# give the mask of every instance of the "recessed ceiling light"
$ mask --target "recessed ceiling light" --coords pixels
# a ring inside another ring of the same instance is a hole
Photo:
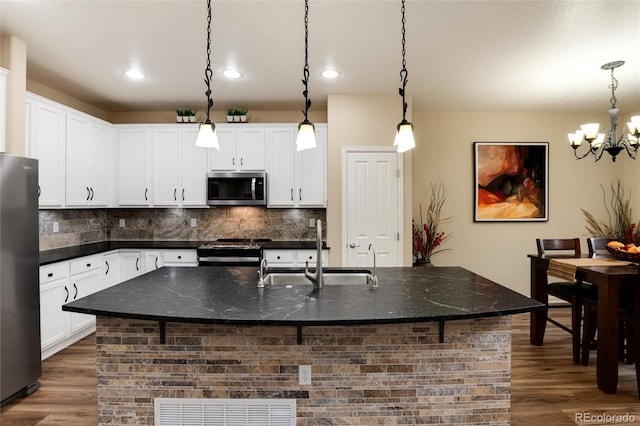
[[[131,79],[137,80],[139,79],[143,79],[147,76],[141,72],[136,70],[127,70],[126,72],[125,70],[125,75]]]
[[[242,73],[236,70],[232,69],[227,69],[222,72],[223,76],[224,76],[231,79],[237,79],[241,77],[242,77]]]
[[[323,78],[331,79],[335,79],[336,78],[340,75],[338,71],[330,69],[323,71],[321,74]]]

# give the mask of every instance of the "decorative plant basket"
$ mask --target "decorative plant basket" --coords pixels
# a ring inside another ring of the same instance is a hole
[[[624,251],[619,248],[607,247],[607,249],[611,255],[615,258],[619,260],[640,263],[640,253],[632,253]]]

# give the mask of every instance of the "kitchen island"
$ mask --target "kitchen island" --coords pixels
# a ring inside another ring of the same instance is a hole
[[[63,310],[97,315],[97,369],[100,424],[153,424],[155,398],[227,399],[241,401],[262,401],[294,400],[297,425],[338,424],[509,424],[510,401],[511,339],[510,315],[542,309],[543,305],[459,267],[378,268],[378,289],[363,285],[332,285],[313,293],[311,285],[257,287],[257,268],[200,267],[196,268],[163,268],[63,306]],[[299,384],[300,365],[311,366],[310,384]]]

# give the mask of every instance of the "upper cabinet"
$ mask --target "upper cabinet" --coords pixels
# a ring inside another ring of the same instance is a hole
[[[137,206],[141,207],[151,205],[151,130],[147,127],[136,125],[124,125],[118,127],[118,206]]]
[[[212,149],[209,150],[209,170],[246,171],[252,171],[265,170],[266,131],[264,125],[242,124],[232,125],[221,124],[216,126],[216,131],[220,146],[220,150]]]
[[[297,125],[285,125],[269,128],[267,132],[267,142],[268,207],[326,207],[326,163],[327,149],[325,124],[316,124],[316,148],[297,152],[295,146],[297,131]]]
[[[29,157],[39,159],[39,206],[47,208],[59,208],[65,206],[65,140],[66,112],[63,106],[32,94],[28,94],[26,108],[27,127],[26,131]]]
[[[84,206],[105,207],[111,204],[111,197],[110,172],[112,163],[110,159],[111,131],[110,124],[89,116],[68,112],[66,118],[66,205],[70,207],[80,207]]]

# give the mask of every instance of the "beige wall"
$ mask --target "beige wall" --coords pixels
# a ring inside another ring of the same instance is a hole
[[[2,36],[0,39],[0,66],[9,71],[7,76],[6,101],[6,131],[5,129],[6,142],[5,151],[10,154],[17,155],[26,155],[25,133],[26,75],[26,64],[27,48],[24,42],[12,36]]]
[[[347,243],[342,241],[342,147],[347,146],[392,146],[396,127],[402,116],[401,98],[397,95],[330,95],[328,99],[327,115],[328,129],[328,176],[327,241],[331,248],[329,261],[330,265],[342,265],[342,248]],[[403,232],[404,240],[403,253],[405,265],[411,265],[411,243],[410,239],[412,194],[412,152],[404,153],[404,203]],[[411,121],[411,107],[406,117]]]
[[[414,190],[413,213],[417,217],[420,203],[427,208],[430,182],[444,182],[449,193],[443,214],[454,216],[445,228],[453,234],[442,246],[453,250],[436,254],[432,260],[435,265],[459,265],[524,294],[529,294],[529,266],[527,254],[536,252],[535,238],[542,237],[553,238],[580,237],[586,252],[585,222],[580,209],[585,208],[597,217],[606,218],[602,197],[601,183],[607,188],[614,179],[627,175],[630,180],[625,186],[638,188],[638,162],[621,155],[614,164],[607,153],[597,164],[590,158],[576,160],[569,146],[566,134],[582,123],[592,120],[604,123],[609,115],[561,114],[546,114],[427,112],[414,112],[417,148],[413,151],[413,186]],[[549,142],[549,222],[473,223],[474,178],[473,173],[473,141]],[[632,196],[638,202],[637,189]]]

